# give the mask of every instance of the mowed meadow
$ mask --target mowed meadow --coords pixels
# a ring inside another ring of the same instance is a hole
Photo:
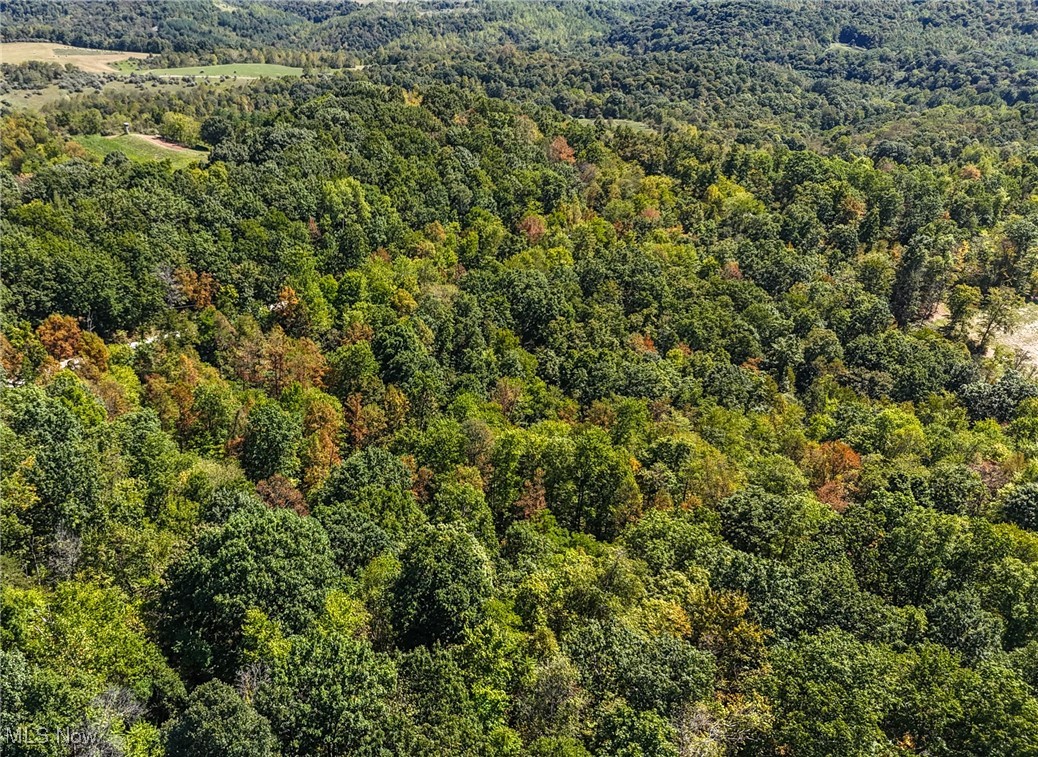
[[[157,76],[172,77],[202,77],[207,78],[230,77],[252,78],[269,77],[300,76],[303,72],[303,68],[273,64],[251,63],[241,63],[209,66],[152,69],[143,71]]]
[[[175,168],[186,166],[204,159],[207,155],[206,151],[186,148],[153,136],[137,134],[122,134],[113,136],[91,135],[79,135],[75,141],[90,153],[102,157],[115,152],[120,152],[131,160],[140,162],[169,160]]]

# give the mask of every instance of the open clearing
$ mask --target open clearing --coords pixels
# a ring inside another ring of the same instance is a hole
[[[1010,334],[999,334],[996,338],[997,343],[1022,352],[1026,355],[1032,364],[1038,365],[1038,305],[1032,304],[1027,304],[1018,311],[1019,320],[1016,328]]]
[[[132,83],[122,77],[105,81],[102,91],[107,95],[122,92],[131,92],[140,90],[161,88],[166,91],[175,92],[183,91],[188,87],[200,87],[216,89],[228,89],[247,86],[252,79],[242,78],[217,79],[202,79],[193,84],[187,84],[176,78],[158,78],[140,83]],[[0,96],[0,100],[19,110],[39,110],[45,106],[68,101],[77,96],[97,92],[93,89],[88,89],[83,93],[73,93],[60,88],[55,84],[38,90],[12,90]]]
[[[141,68],[138,62],[148,57],[145,53],[80,48],[52,43],[26,42],[1,42],[0,47],[0,62],[15,64],[30,61],[40,61],[63,64],[70,63],[85,71],[94,73],[151,74],[161,77],[189,77],[210,78],[231,77],[249,79],[268,77],[302,76],[303,68],[274,64],[244,63],[157,69]]]
[[[133,58],[147,58],[145,53],[79,48],[51,43],[19,42],[2,42],[0,46],[0,62],[15,64],[35,60],[63,64],[70,63],[85,71],[96,73],[113,73],[116,69],[111,64]]]
[[[131,160],[143,162],[147,161],[170,160],[175,167],[183,167],[199,161],[208,155],[205,151],[189,149],[178,145],[173,145],[156,136],[139,134],[123,135],[109,137],[98,135],[82,135],[75,137],[74,141],[81,145],[88,151],[102,157],[113,152],[122,152]]]
[[[1022,306],[1017,312],[1017,324],[1010,333],[997,331],[993,334],[987,353],[988,357],[994,354],[994,348],[1000,346],[1021,352],[1033,366],[1038,367],[1038,304],[1029,303]],[[947,323],[949,312],[946,304],[941,302],[932,317],[926,321],[926,325],[936,330],[942,330]],[[973,322],[973,337],[977,338],[977,323]]]
[[[39,110],[44,106],[68,101],[75,97],[98,92],[92,88],[87,88],[81,93],[73,93],[54,84],[43,88],[35,90],[12,90],[2,95],[0,99],[19,109]],[[131,92],[142,88],[141,86],[132,84],[124,80],[116,79],[105,82],[102,91],[108,94],[120,92]],[[183,86],[170,84],[169,86]],[[164,86],[162,83],[155,86]]]
[[[241,63],[192,67],[140,70],[141,74],[153,74],[157,76],[188,76],[212,78],[226,76],[244,78],[299,76],[304,72],[302,68],[273,64]]]
[[[70,92],[61,89],[56,85],[51,85],[38,90],[12,90],[3,94],[2,100],[14,107],[21,109],[38,110],[45,105],[70,99]]]

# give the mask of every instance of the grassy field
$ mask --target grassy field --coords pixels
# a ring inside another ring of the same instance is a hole
[[[13,107],[20,109],[39,110],[42,106],[52,103],[69,100],[69,93],[52,84],[40,90],[12,90],[0,96],[0,101]]]
[[[3,42],[0,46],[0,62],[15,64],[33,60],[64,64],[70,63],[86,71],[96,73],[112,73],[116,70],[113,64],[133,58],[146,58],[146,54],[120,51],[100,50],[73,47],[51,43]]]
[[[143,74],[151,73],[160,76],[185,76],[204,77],[208,78],[226,76],[246,78],[296,76],[302,75],[303,69],[299,68],[273,64],[239,63],[207,66],[161,69],[147,69],[139,72]]]
[[[18,109],[39,109],[46,105],[68,101],[72,98],[80,95],[59,88],[56,84],[37,90],[12,90],[0,96],[0,100]],[[107,95],[121,92],[126,93],[133,92],[151,84],[139,86],[120,79],[116,79],[106,82],[102,90]],[[164,80],[159,80],[154,87],[167,87],[178,90],[182,89],[184,85]],[[231,82],[222,83],[214,82],[211,86],[229,86]],[[94,89],[87,89],[86,93],[94,93]]]
[[[136,58],[132,58],[114,62],[111,65],[113,69],[123,74],[140,73],[142,70],[140,64],[140,60]]]
[[[18,110],[39,110],[45,106],[70,100],[77,95],[61,89],[54,84],[40,90],[13,90],[0,95],[0,101]],[[152,89],[161,88],[169,92],[182,91],[189,86],[179,79],[169,78],[160,78],[141,84],[135,84],[120,78],[106,82],[102,91],[107,95],[123,92],[130,93],[144,89]],[[198,86],[217,89],[229,89],[237,87],[246,87],[253,80],[244,78],[218,79],[203,79],[191,86]]]
[[[201,160],[208,154],[204,151],[165,146],[157,141],[142,135],[129,134],[112,137],[97,135],[82,135],[75,137],[74,141],[80,144],[89,152],[102,157],[110,153],[118,151],[123,153],[132,160],[143,162],[168,159],[177,167],[182,167]]]

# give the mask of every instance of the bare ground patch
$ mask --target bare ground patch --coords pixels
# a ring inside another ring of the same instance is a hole
[[[1038,365],[1038,305],[1029,304],[1021,308],[1018,314],[1019,320],[1015,329],[1010,333],[999,333],[995,339],[996,343],[1024,353],[1032,364]]]
[[[176,151],[189,151],[196,152],[189,148],[179,144],[168,141],[157,135],[152,135],[140,133],[131,133],[131,136],[144,140],[160,147]],[[123,135],[110,135],[108,139],[114,139]]]
[[[70,63],[85,71],[95,73],[115,73],[111,64],[133,58],[147,58],[145,53],[80,48],[52,43],[22,42],[2,42],[0,46],[0,62],[15,64],[35,60],[63,64]]]

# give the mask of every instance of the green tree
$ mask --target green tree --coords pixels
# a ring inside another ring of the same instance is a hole
[[[258,481],[279,473],[290,478],[297,472],[299,464],[297,452],[302,430],[298,419],[275,402],[268,401],[253,409],[250,413],[243,437],[241,459],[243,469],[253,481]]]
[[[544,454],[545,486],[549,506],[564,527],[606,538],[614,537],[625,523],[637,516],[641,498],[630,465],[630,457],[621,449],[614,448],[603,430],[596,427],[585,427],[578,430],[569,438],[559,437],[552,439]]]
[[[794,642],[780,645],[772,653],[772,668],[765,687],[775,709],[775,748],[811,757],[826,757],[836,754],[851,757],[890,752],[894,747],[882,729],[883,721],[897,695],[897,660],[887,649],[863,644],[845,632],[829,631],[817,635],[805,636]]]
[[[673,713],[679,704],[706,697],[712,689],[715,666],[711,656],[668,634],[648,636],[616,623],[603,624],[591,621],[566,640],[565,648],[582,670],[586,689],[602,699],[615,693],[637,710],[655,710],[664,716]]]
[[[779,557],[790,554],[795,547],[818,527],[828,515],[827,510],[807,495],[781,495],[769,494],[757,487],[750,487],[718,503],[718,511],[721,521],[721,532],[725,539],[738,549],[771,557]]]
[[[163,604],[166,620],[163,626],[168,647],[176,659],[195,676],[207,670],[224,677],[234,673],[241,658],[242,627],[248,610],[256,608],[281,625],[286,633],[299,633],[308,628],[323,609],[326,593],[336,585],[338,574],[326,534],[316,521],[298,516],[292,510],[251,507],[234,512],[223,525],[204,532],[192,550],[170,568]]]
[[[1016,486],[1006,495],[1002,503],[1002,514],[1005,519],[1022,527],[1034,531],[1038,531],[1038,482],[1031,482]]]
[[[201,131],[201,126],[198,121],[185,114],[168,111],[162,115],[159,132],[163,138],[175,143],[189,147],[193,147],[199,142]]]
[[[169,725],[165,752],[172,757],[177,754],[186,757],[272,757],[280,752],[267,719],[261,716],[231,687],[224,683],[214,680],[197,687],[188,698],[187,707]]]
[[[311,629],[304,635],[293,637],[288,655],[272,664],[268,681],[261,683],[255,693],[256,706],[269,720],[283,747],[283,754],[301,757],[342,755],[375,756],[385,754],[394,742],[402,725],[393,712],[391,701],[396,683],[395,668],[385,655],[375,653],[366,641]]]
[[[605,707],[596,727],[593,739],[593,750],[595,754],[607,754],[619,757],[677,757],[680,753],[676,745],[677,735],[672,725],[655,712],[639,712],[626,705],[621,699]]]
[[[891,735],[914,746],[915,750],[939,754],[973,754],[1012,755],[1033,753],[1038,747],[1038,703],[1023,681],[1010,669],[998,662],[983,663],[973,668],[963,666],[956,656],[943,647],[927,643],[905,656],[899,678],[901,682],[897,700],[887,717],[886,727]]]
[[[424,527],[405,545],[401,555],[400,573],[393,586],[391,603],[393,624],[401,647],[409,648],[438,642],[448,644],[458,641],[465,629],[479,622],[483,616],[485,602],[491,596],[493,573],[492,566],[483,547],[462,526],[447,524]]]
[[[982,300],[982,295],[979,288],[960,283],[953,288],[949,294],[947,303],[949,312],[947,327],[947,331],[950,337],[966,341],[970,336],[970,330],[974,320],[979,311]]]
[[[986,349],[990,340],[996,332],[1011,333],[1016,327],[1019,321],[1019,310],[1023,303],[1022,299],[1013,289],[1001,287],[990,290],[983,301],[981,311],[979,329],[978,348],[981,352]]]

